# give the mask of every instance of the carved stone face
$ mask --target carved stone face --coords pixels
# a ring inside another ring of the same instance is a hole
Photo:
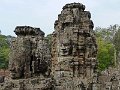
[[[64,56],[69,54],[69,48],[71,47],[67,46],[62,46],[61,49],[61,55]]]
[[[24,67],[23,69],[24,63],[24,58],[25,60],[24,55],[23,51],[24,53],[24,48],[22,47],[23,39],[18,38],[13,41],[15,42],[12,42],[11,47],[10,57],[9,64],[9,68],[12,80],[13,79],[15,79],[23,77],[23,73],[24,75],[23,71]]]
[[[10,68],[9,68],[11,72],[10,74],[12,79],[22,78],[20,77],[24,76],[22,74],[22,68],[14,64],[14,61],[10,66]]]
[[[69,55],[71,52],[71,46],[69,41],[65,42],[61,45],[60,50],[60,55],[63,56]]]

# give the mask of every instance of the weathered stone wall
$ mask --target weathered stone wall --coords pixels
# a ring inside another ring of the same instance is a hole
[[[83,88],[88,88],[89,84],[93,82],[93,78],[96,70],[97,63],[96,59],[97,51],[97,47],[95,35],[93,28],[94,26],[92,21],[90,20],[91,16],[90,12],[88,11],[83,11],[85,10],[85,6],[83,4],[79,3],[72,3],[70,4],[66,4],[61,12],[62,13],[58,15],[58,20],[55,21],[55,31],[53,32],[52,47],[52,74],[53,74],[57,84],[57,90],[81,90],[78,88],[81,88],[83,90]]]

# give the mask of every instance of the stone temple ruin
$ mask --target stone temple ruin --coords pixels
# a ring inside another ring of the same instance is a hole
[[[35,28],[28,26],[17,26],[14,31],[17,36],[17,37],[12,40],[11,45],[11,50],[9,64],[10,76],[11,77],[4,81],[6,82],[0,84],[0,90],[120,90],[120,89],[113,88],[109,85],[105,83],[108,81],[104,82],[102,81],[105,81],[100,78],[104,76],[98,76],[97,69],[97,65],[98,63],[96,59],[97,53],[97,46],[96,41],[95,34],[93,30],[94,25],[92,21],[91,19],[90,21],[91,15],[89,11],[85,11],[85,7],[83,4],[79,3],[72,3],[70,4],[66,4],[61,12],[62,13],[58,15],[58,20],[56,20],[54,26],[55,30],[52,34],[52,40],[51,51],[50,53],[49,47],[44,36],[44,32],[39,29],[41,28]],[[112,77],[113,81],[114,81],[115,77]],[[109,86],[109,88],[106,87]]]

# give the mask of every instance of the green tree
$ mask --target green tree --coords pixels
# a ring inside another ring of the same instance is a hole
[[[102,70],[103,70],[109,67],[109,66],[113,66],[116,65],[116,51],[115,46],[113,42],[114,41],[113,38],[114,37],[116,32],[118,31],[119,25],[114,25],[112,26],[112,25],[107,28],[103,28],[97,27],[95,30],[96,35],[97,39],[98,49],[98,54],[97,58],[99,62],[99,69]]]
[[[3,35],[0,35],[0,68],[2,69],[6,69],[8,66],[8,62],[10,49],[9,46],[10,46],[7,40],[7,37]]]
[[[101,37],[97,37],[98,51],[97,60],[99,61],[99,65],[98,66],[99,70],[103,70],[109,67],[109,66],[113,66],[114,64],[114,59],[113,61],[114,57],[114,47],[111,43],[104,41]]]

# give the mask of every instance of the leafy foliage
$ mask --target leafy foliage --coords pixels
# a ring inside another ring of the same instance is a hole
[[[99,70],[103,70],[109,67],[110,66],[114,66],[116,62],[116,48],[118,52],[118,50],[120,43],[118,45],[118,42],[120,42],[120,36],[119,38],[120,31],[119,34],[118,35],[118,31],[120,26],[116,24],[112,26],[111,24],[108,28],[103,28],[97,27],[95,30],[96,35],[97,39],[98,49],[98,53],[97,58],[99,62],[99,67],[98,65]],[[115,44],[116,42],[116,46]]]
[[[114,57],[114,48],[112,44],[103,40],[101,37],[97,37],[98,50],[97,59],[99,61],[99,65],[98,66],[99,70],[103,70],[107,68],[112,65],[114,65],[114,59],[113,61]]]
[[[6,69],[8,66],[8,61],[10,49],[9,46],[10,46],[7,39],[7,36],[1,35],[0,36],[0,68],[2,69]]]

